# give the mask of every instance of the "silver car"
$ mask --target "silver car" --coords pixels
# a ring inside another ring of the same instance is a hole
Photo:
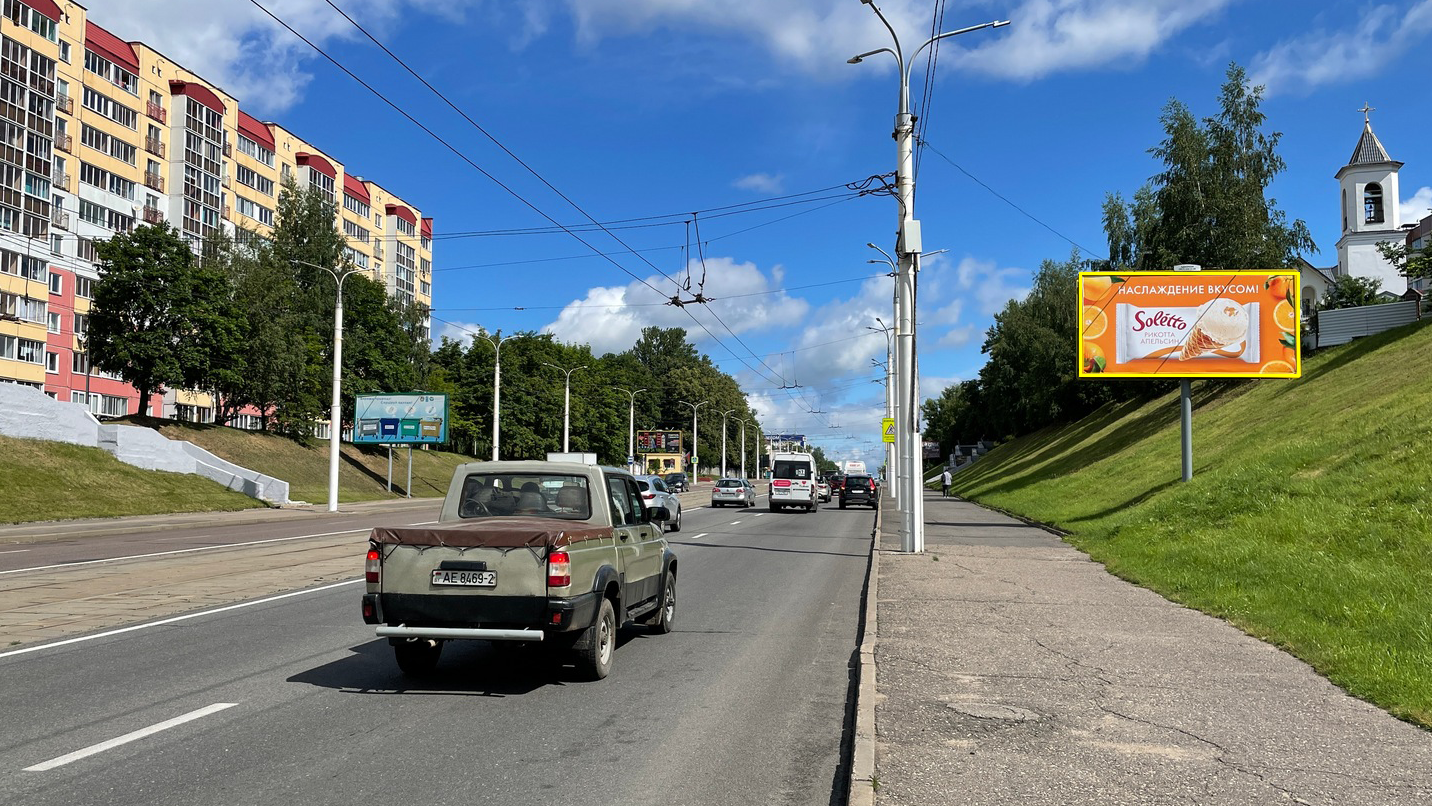
[[[735,478],[724,478],[717,481],[712,491],[711,507],[734,505],[746,507],[754,506],[756,493],[754,485],[745,479]]]
[[[679,532],[681,528],[681,506],[679,498],[671,492],[663,478],[655,475],[643,475],[635,477],[646,509],[657,507],[666,507],[671,516],[666,526],[673,532]]]

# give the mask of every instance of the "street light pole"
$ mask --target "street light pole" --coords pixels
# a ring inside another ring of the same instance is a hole
[[[885,324],[878,316],[875,320],[879,328],[867,326],[867,330],[881,332],[885,335],[887,343],[887,358],[885,364],[886,374],[884,383],[886,400],[886,417],[892,419],[896,416],[894,412],[895,398],[893,383],[894,368],[893,345],[891,337],[891,328]],[[884,443],[882,435],[882,443],[885,449],[886,457],[885,465],[887,473],[887,483],[892,482],[894,478],[894,453],[895,443]],[[898,490],[898,485],[890,484],[892,488]],[[897,508],[899,504],[899,498],[897,494]]]
[[[500,347],[503,342],[513,337],[511,336],[503,337],[479,336],[485,341],[493,345],[496,354],[493,385],[494,389],[492,435],[492,456],[491,461],[499,461],[500,422]]]
[[[341,375],[343,312],[342,293],[343,281],[357,271],[340,272],[332,268],[295,259],[289,259],[294,263],[325,271],[335,278],[335,298],[332,377],[331,388],[329,478],[329,495],[328,512],[338,512],[338,485],[341,436]]]
[[[723,478],[727,477],[727,427],[726,425],[728,417],[738,410],[734,409],[722,412],[721,472],[720,475]]]
[[[922,553],[924,544],[922,478],[920,456],[920,435],[916,429],[917,387],[915,380],[914,332],[915,314],[914,288],[921,249],[921,227],[914,214],[913,123],[909,101],[910,72],[921,50],[938,40],[977,30],[1006,26],[1009,21],[994,21],[936,35],[915,49],[907,63],[897,34],[873,0],[861,0],[869,5],[890,33],[895,48],[881,48],[852,57],[848,63],[859,64],[865,57],[887,52],[896,57],[900,83],[894,136],[897,142],[898,256],[896,338],[898,345],[898,385],[901,412],[897,418],[897,437],[906,451],[903,461],[907,474],[904,484],[907,495],[902,511],[902,552]]]
[[[739,420],[741,429],[740,470],[742,479],[747,479],[746,468],[746,446],[745,427],[748,421],[743,418]]]
[[[585,365],[570,368],[566,368],[543,361],[544,365],[557,369],[565,373],[564,394],[564,414],[563,437],[563,453],[569,453],[570,411],[570,378],[572,372],[587,368]]]
[[[900,382],[908,373],[902,369],[901,354],[893,347],[898,341],[900,320],[899,287],[900,270],[894,258],[874,243],[867,243],[868,247],[880,253],[884,259],[870,259],[867,263],[883,263],[891,268],[890,276],[895,279],[892,289],[892,310],[895,316],[894,326],[887,326],[878,319],[887,336],[887,358],[889,362],[889,374],[887,378],[887,402],[888,414],[895,422],[895,441],[889,444],[887,451],[889,475],[897,509],[901,514],[902,535],[906,534],[909,494],[906,488],[908,471],[906,465],[907,449],[907,419],[903,415],[903,399],[900,393]]]
[[[691,408],[693,412],[693,423],[692,458],[692,475],[691,482],[693,486],[697,483],[699,474],[699,461],[698,444],[699,438],[697,428],[698,421],[697,417],[697,413],[700,407],[709,404],[709,401],[701,401],[698,403],[693,403],[685,401],[676,401],[679,403],[687,406]]]
[[[647,391],[647,389],[629,390],[622,388],[616,388],[620,391],[628,394],[630,398],[629,419],[628,469],[632,470],[635,463],[634,442],[634,403],[636,394]]]

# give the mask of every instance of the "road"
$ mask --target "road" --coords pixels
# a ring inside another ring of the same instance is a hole
[[[815,514],[728,509],[688,511],[682,533],[669,535],[681,559],[678,625],[670,636],[624,633],[608,680],[576,683],[571,669],[554,669],[529,650],[467,641],[448,645],[437,675],[417,686],[397,672],[388,646],[357,618],[360,584],[346,584],[102,638],[19,654],[1,653],[0,803],[47,804],[514,804],[827,804],[840,802],[850,677],[873,519],[870,511],[826,508]]]

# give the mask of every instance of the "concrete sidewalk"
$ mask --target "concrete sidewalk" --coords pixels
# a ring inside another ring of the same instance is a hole
[[[931,494],[926,499],[926,554],[900,555],[895,514],[887,502],[872,575],[872,593],[876,591],[873,658],[877,670],[874,691],[875,780],[853,784],[851,802],[909,805],[980,804],[1341,804],[1404,806],[1432,804],[1432,735],[1342,692],[1293,657],[1228,625],[1121,580],[1047,532],[963,501]]]

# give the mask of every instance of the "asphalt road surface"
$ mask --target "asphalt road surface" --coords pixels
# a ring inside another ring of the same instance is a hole
[[[850,677],[873,517],[869,511],[824,507],[816,514],[704,508],[687,512],[682,533],[669,535],[681,560],[677,627],[669,636],[624,632],[608,680],[577,683],[571,668],[554,668],[529,648],[461,642],[447,644],[437,675],[416,685],[398,672],[389,647],[357,615],[361,583],[349,583],[146,629],[0,658],[0,802],[30,806],[106,804],[566,804],[828,804],[841,802]]]

